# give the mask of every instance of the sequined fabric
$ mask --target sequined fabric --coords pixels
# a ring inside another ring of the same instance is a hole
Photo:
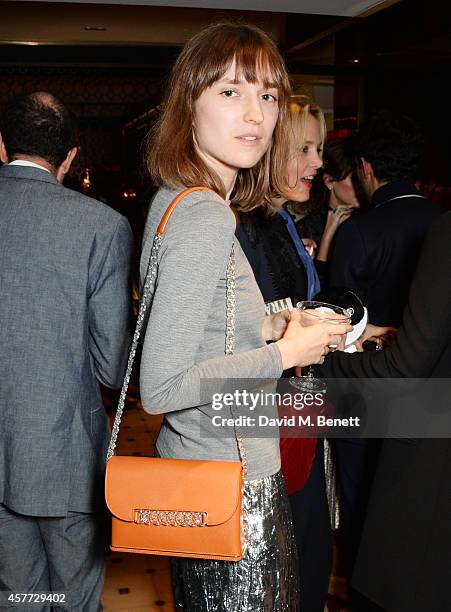
[[[326,492],[329,509],[331,527],[334,531],[340,527],[340,501],[337,490],[336,471],[336,464],[333,449],[330,443],[327,439],[324,439],[324,462],[326,485]]]
[[[254,481],[246,481],[244,489],[244,507],[247,519],[248,549],[242,561],[238,562],[211,561],[207,560],[176,558],[172,559],[173,582],[176,612],[296,612],[300,610],[299,578],[297,552],[294,538],[288,499],[280,471],[278,474]]]

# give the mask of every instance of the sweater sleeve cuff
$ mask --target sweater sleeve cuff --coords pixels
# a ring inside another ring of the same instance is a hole
[[[274,378],[281,378],[283,371],[282,357],[279,348],[276,343],[272,343],[267,345],[268,352],[270,361],[271,372],[269,377]]]

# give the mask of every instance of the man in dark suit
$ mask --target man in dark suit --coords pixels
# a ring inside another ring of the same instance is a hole
[[[440,211],[438,206],[422,197],[414,185],[422,155],[422,135],[416,123],[408,116],[382,109],[369,118],[359,129],[356,140],[356,150],[360,162],[359,177],[370,201],[369,208],[353,216],[344,223],[337,233],[330,274],[330,285],[344,286],[355,291],[368,309],[370,323],[381,326],[399,326],[420,251],[427,230]],[[358,547],[372,480],[380,446],[379,440],[364,440],[347,439],[335,441],[338,474],[342,497],[343,524],[346,535],[347,567],[350,575]]]
[[[381,326],[399,326],[422,244],[428,228],[440,211],[439,206],[423,198],[414,184],[419,168],[422,152],[422,138],[420,130],[411,118],[384,109],[373,115],[359,129],[356,141],[356,150],[360,160],[359,177],[370,201],[369,208],[353,216],[343,224],[337,233],[330,272],[330,285],[344,286],[355,291],[363,301],[369,312],[369,322]]]
[[[4,165],[0,170],[0,485],[0,591],[35,593],[50,591],[66,594],[64,609],[83,612],[99,610],[103,576],[105,544],[102,540],[103,476],[109,434],[106,414],[102,406],[99,383],[111,387],[119,387],[125,367],[129,337],[129,277],[132,243],[131,231],[127,220],[107,206],[64,187],[62,182],[76,154],[74,123],[66,108],[49,93],[39,92],[20,97],[5,109],[0,119],[0,158]],[[49,602],[36,609],[51,609]]]
[[[368,599],[358,609],[393,612],[440,612],[451,609],[451,438],[420,438],[387,439],[383,442],[354,573],[353,586]],[[408,303],[403,314],[402,324],[392,345],[383,351],[350,354],[336,353],[328,357],[320,372],[322,376],[334,378],[397,378],[420,379],[428,377],[442,380],[451,378],[451,212],[438,217],[428,232],[411,286]],[[434,419],[435,403],[431,397],[430,418]],[[442,403],[449,414],[449,394]],[[444,388],[437,385],[436,392]]]

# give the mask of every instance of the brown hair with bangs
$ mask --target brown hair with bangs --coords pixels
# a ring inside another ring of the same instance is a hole
[[[239,170],[231,198],[243,210],[249,210],[261,204],[267,195],[279,192],[283,183],[288,141],[286,119],[290,89],[290,85],[283,60],[274,42],[261,30],[255,26],[220,23],[207,27],[187,41],[174,66],[170,78],[167,94],[160,117],[148,137],[146,148],[147,167],[156,185],[166,184],[174,188],[200,185],[210,187],[222,197],[226,197],[225,188],[219,176],[199,156],[194,145],[193,134],[194,104],[202,92],[220,79],[235,59],[238,74],[252,84],[262,79],[264,86],[278,88],[279,117],[273,135],[272,144],[262,158],[254,167]]]

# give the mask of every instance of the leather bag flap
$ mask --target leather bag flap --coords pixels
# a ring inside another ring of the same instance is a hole
[[[133,522],[136,509],[143,509],[180,512],[207,512],[206,525],[218,525],[228,521],[236,511],[241,499],[242,479],[242,467],[240,462],[205,461],[170,459],[148,457],[114,456],[108,462],[106,472],[105,493],[107,506],[112,514],[123,521]]]

